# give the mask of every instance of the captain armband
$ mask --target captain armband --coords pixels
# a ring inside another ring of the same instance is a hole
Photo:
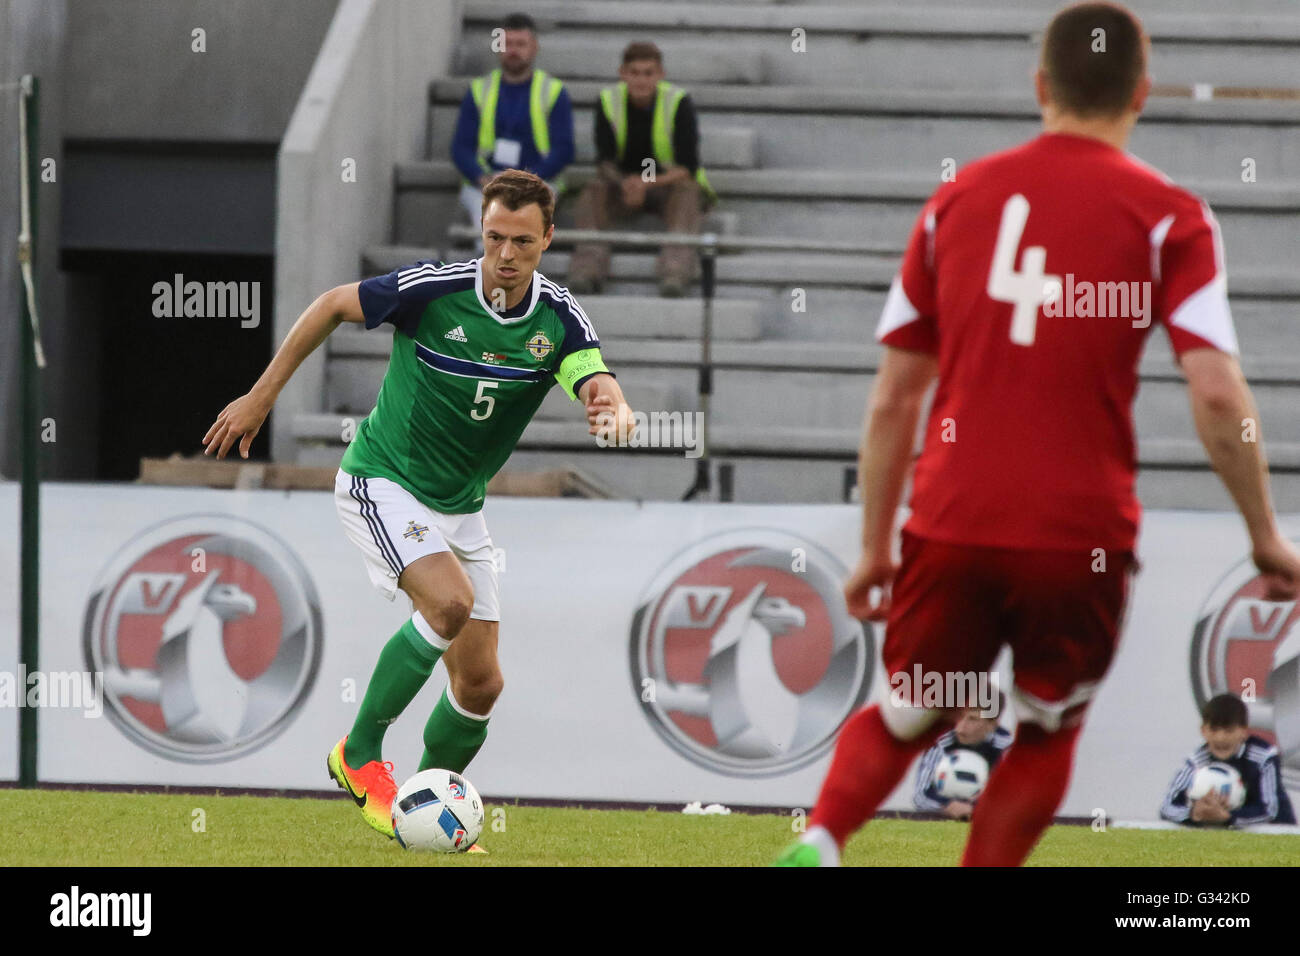
[[[555,374],[555,378],[572,401],[578,399],[574,389],[586,378],[597,373],[611,374],[605,364],[598,348],[593,347],[573,352],[564,358]]]

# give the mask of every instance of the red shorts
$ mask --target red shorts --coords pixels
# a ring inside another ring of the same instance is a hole
[[[917,664],[923,674],[959,674],[989,671],[1004,644],[1012,648],[1018,719],[1041,724],[1050,730],[1078,721],[1114,657],[1135,562],[1132,552],[1105,552],[1105,571],[1093,569],[1098,560],[1091,552],[1016,549],[949,544],[902,531],[901,566],[893,584],[882,657],[887,675],[906,674],[914,680]]]

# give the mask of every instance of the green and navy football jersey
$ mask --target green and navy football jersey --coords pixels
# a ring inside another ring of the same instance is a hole
[[[359,295],[367,330],[390,322],[394,327],[391,358],[373,410],[363,420],[340,465],[350,475],[390,478],[436,512],[452,514],[480,511],[487,483],[510,456],[521,434],[553,384],[558,381],[572,399],[587,377],[605,370],[592,324],[572,295],[536,271],[524,299],[513,309],[496,312],[484,298],[480,259],[448,264],[423,261],[359,283]]]

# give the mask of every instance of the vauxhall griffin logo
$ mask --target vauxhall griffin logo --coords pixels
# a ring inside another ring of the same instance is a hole
[[[738,776],[760,776],[784,773],[811,762],[827,751],[843,721],[861,706],[870,689],[874,652],[861,624],[847,614],[841,591],[844,569],[822,549],[790,534],[767,530],[744,530],[713,536],[690,547],[659,572],[640,601],[631,628],[631,673],[644,713],[656,731],[683,756],[710,769]]]
[[[312,687],[319,663],[322,637],[319,599],[307,572],[295,555],[272,534],[246,521],[222,515],[193,515],[167,521],[139,534],[117,553],[96,582],[85,611],[84,644],[88,670],[103,673],[106,709],[125,733],[142,746],[171,759],[196,762],[224,761],[258,748],[283,731]]]
[[[1191,647],[1191,679],[1198,708],[1219,693],[1234,693],[1246,700],[1251,730],[1277,743],[1285,784],[1300,787],[1300,601],[1267,601],[1265,586],[1250,560],[1243,560],[1230,570],[1209,595],[1198,614]]]

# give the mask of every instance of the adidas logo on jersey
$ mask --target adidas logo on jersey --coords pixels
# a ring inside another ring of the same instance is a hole
[[[443,336],[447,339],[460,342],[467,342],[467,337],[464,332],[463,327],[459,325],[455,328],[447,333]]]

